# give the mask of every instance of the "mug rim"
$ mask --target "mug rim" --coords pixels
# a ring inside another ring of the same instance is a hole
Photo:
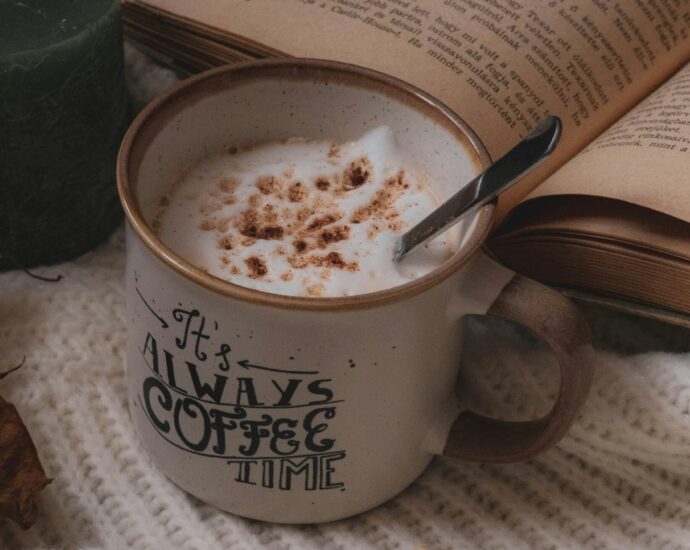
[[[352,64],[328,60],[304,58],[258,60],[226,65],[201,72],[180,82],[151,102],[139,113],[126,132],[119,150],[116,171],[118,193],[127,220],[138,237],[154,256],[175,272],[191,282],[224,296],[247,302],[286,309],[336,311],[371,308],[412,297],[440,283],[460,269],[483,244],[493,224],[496,204],[491,203],[478,211],[473,232],[450,259],[428,273],[407,283],[374,292],[338,297],[313,297],[282,295],[242,286],[209,274],[175,253],[158,238],[144,218],[135,198],[135,177],[130,178],[129,170],[132,154],[137,148],[146,150],[152,140],[142,143],[138,141],[149,123],[162,117],[166,120],[184,108],[186,103],[177,101],[192,94],[198,86],[214,80],[223,85],[225,77],[237,76],[231,83],[243,82],[257,77],[286,76],[305,81],[337,76],[364,86],[384,85],[386,89],[375,91],[390,96],[393,91],[419,112],[423,105],[465,140],[484,169],[491,161],[488,151],[471,127],[458,115],[439,100],[411,84],[381,72]],[[165,112],[177,103],[179,110]]]

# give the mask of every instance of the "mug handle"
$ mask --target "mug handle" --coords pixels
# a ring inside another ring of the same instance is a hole
[[[554,406],[544,418],[531,421],[504,421],[484,416],[468,410],[461,413],[450,430],[443,454],[451,457],[480,462],[505,463],[527,460],[545,451],[557,443],[570,427],[586,397],[592,380],[593,370],[593,350],[588,326],[576,305],[555,290],[520,275],[514,275],[485,314],[519,323],[543,339],[554,351],[560,370],[560,385]]]

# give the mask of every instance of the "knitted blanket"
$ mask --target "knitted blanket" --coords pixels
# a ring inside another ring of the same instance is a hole
[[[421,478],[395,499],[366,514],[339,522],[313,526],[281,526],[247,520],[213,509],[181,491],[158,471],[139,446],[125,406],[125,367],[124,246],[121,229],[105,245],[75,261],[38,271],[46,275],[63,274],[62,282],[44,283],[19,272],[0,273],[0,369],[27,359],[23,368],[0,382],[0,393],[15,404],[33,436],[47,475],[55,479],[39,496],[39,521],[27,532],[0,520],[0,545],[4,548],[222,549],[229,548],[309,549],[372,548],[396,549],[521,548],[690,548],[690,353],[690,333],[681,329],[592,308],[587,310],[598,348],[593,389],[581,415],[565,439],[549,453],[523,464],[484,465],[437,458]],[[538,342],[512,325],[477,318],[468,321],[461,384],[473,407],[497,416],[530,418],[546,411],[553,398],[557,375],[550,353]],[[143,102],[176,80],[174,75],[129,48],[127,54],[132,93]]]

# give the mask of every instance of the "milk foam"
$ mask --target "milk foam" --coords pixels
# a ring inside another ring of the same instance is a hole
[[[269,143],[246,150],[211,157],[193,167],[171,186],[161,203],[153,225],[161,240],[176,253],[210,274],[243,286],[283,295],[306,296],[344,296],[367,293],[404,284],[429,272],[448,259],[455,247],[450,235],[441,236],[408,256],[400,265],[391,260],[396,239],[434,209],[438,203],[420,173],[406,163],[389,128],[379,127],[353,142],[309,141],[298,139]]]

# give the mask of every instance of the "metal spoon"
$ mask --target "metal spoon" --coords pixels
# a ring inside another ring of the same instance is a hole
[[[547,116],[541,120],[530,134],[529,134],[512,149],[415,226],[399,238],[394,251],[394,260],[399,261],[408,253],[418,246],[425,243],[457,223],[464,217],[491,201],[518,181],[537,166],[553,152],[560,138],[562,127],[560,119],[555,116]]]

